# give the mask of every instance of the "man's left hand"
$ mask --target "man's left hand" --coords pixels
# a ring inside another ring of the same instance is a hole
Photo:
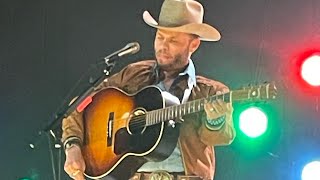
[[[211,103],[206,103],[204,106],[207,115],[207,119],[209,120],[213,120],[225,115],[231,115],[233,110],[232,105],[231,103],[227,103],[220,99],[217,100]]]

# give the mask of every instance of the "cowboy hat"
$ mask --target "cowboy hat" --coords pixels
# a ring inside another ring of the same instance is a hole
[[[198,2],[194,0],[164,0],[161,9],[159,17],[159,23],[152,17],[148,11],[144,11],[143,15],[143,19],[149,26],[160,29],[169,30],[180,32],[188,33],[198,35],[201,40],[206,41],[216,41],[220,40],[221,36],[217,29],[203,22],[203,18],[204,12],[203,6]]]

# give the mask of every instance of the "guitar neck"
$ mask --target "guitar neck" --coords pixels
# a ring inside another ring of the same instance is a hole
[[[161,109],[151,111],[147,113],[146,118],[146,126],[149,126],[157,124],[166,121],[174,119],[178,117],[181,117],[185,115],[203,111],[204,109],[204,104],[208,102],[212,102],[218,99],[220,99],[226,102],[230,102],[247,100],[254,99],[259,99],[263,97],[269,98],[270,94],[269,96],[268,86],[266,86],[266,87],[262,89],[261,87],[255,88],[235,90],[236,91],[231,91],[227,93],[218,95],[210,96],[206,98],[199,99],[187,102],[183,104],[177,105],[172,106]]]

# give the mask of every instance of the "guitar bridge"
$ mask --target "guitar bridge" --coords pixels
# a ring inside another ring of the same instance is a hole
[[[107,126],[107,133],[106,131],[107,135],[107,146],[111,146],[112,144],[112,140],[113,128],[114,116],[114,112],[110,112],[109,114],[109,118],[107,122],[108,123]]]

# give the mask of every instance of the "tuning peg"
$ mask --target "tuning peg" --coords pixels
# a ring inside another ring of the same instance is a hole
[[[248,83],[248,85],[242,87],[243,91],[244,90],[251,88],[251,83]]]

